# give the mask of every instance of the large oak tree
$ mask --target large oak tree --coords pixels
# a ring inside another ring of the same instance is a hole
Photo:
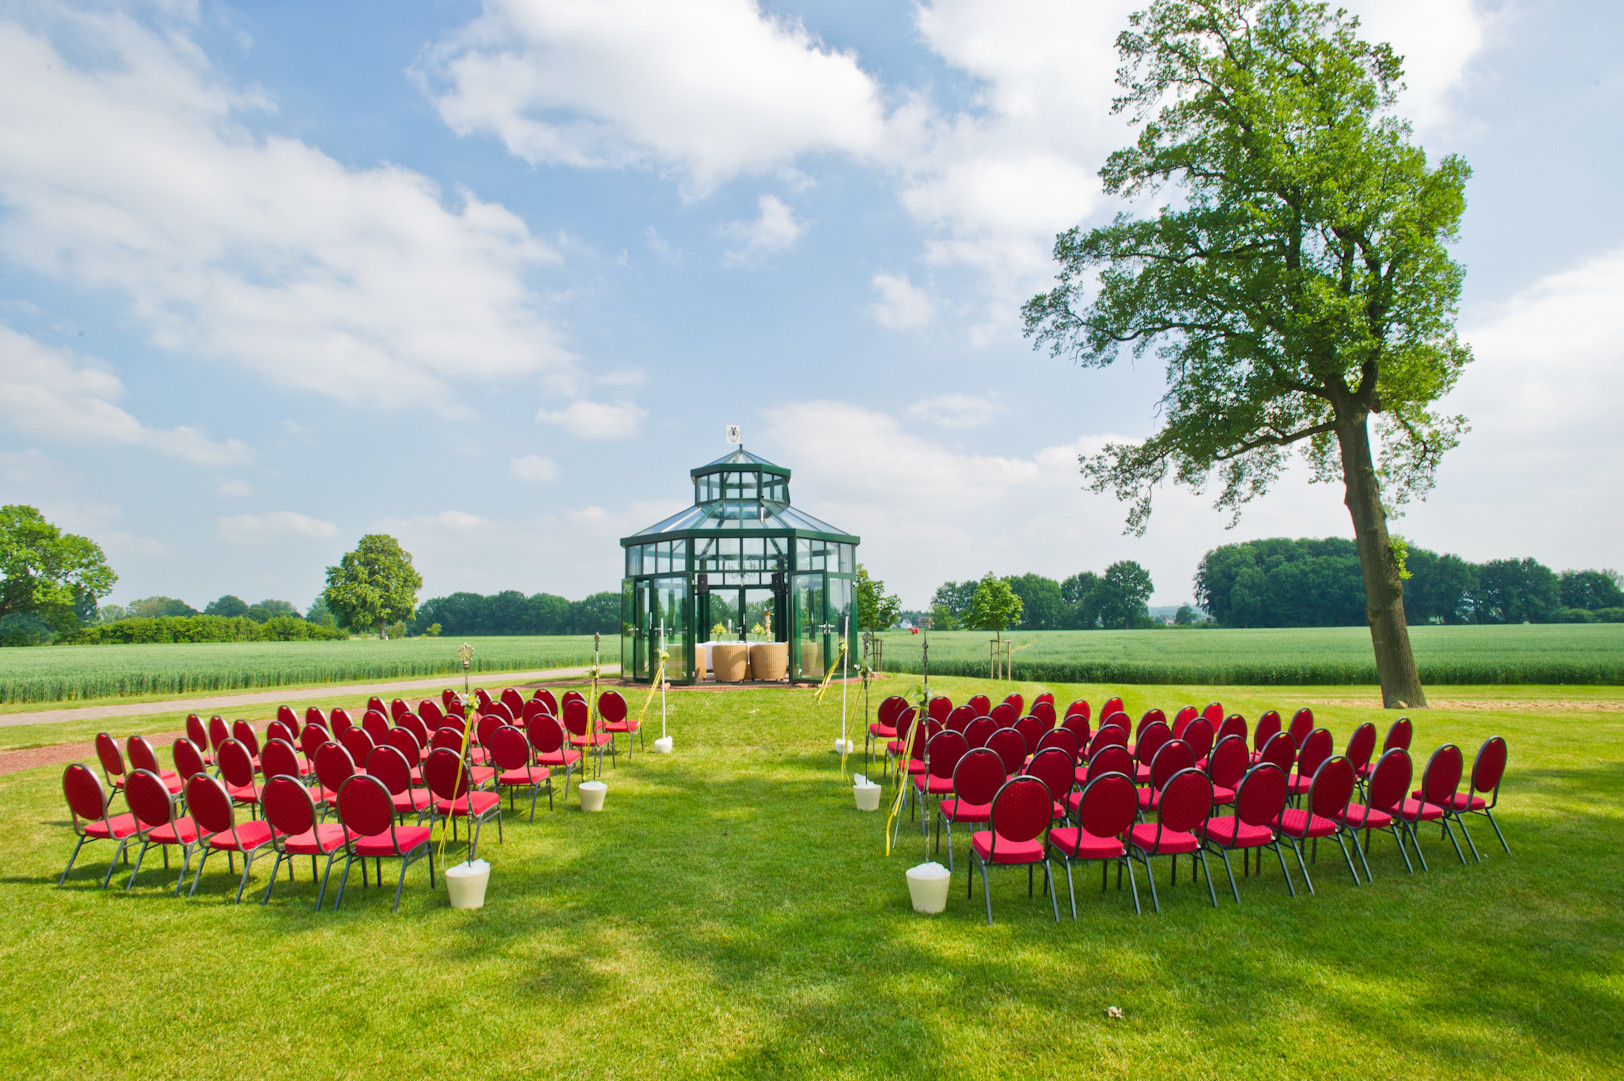
[[[1361,41],[1356,18],[1299,0],[1155,0],[1119,37],[1121,95],[1114,105],[1141,129],[1136,144],[1112,154],[1101,174],[1108,193],[1164,203],[1152,217],[1119,216],[1108,227],[1064,232],[1057,240],[1058,285],[1024,306],[1026,331],[1041,345],[1091,366],[1109,365],[1126,345],[1137,356],[1155,344],[1168,373],[1160,429],[1144,442],[1115,444],[1081,462],[1090,486],[1130,502],[1129,530],[1144,531],[1154,488],[1169,477],[1200,490],[1216,475],[1222,485],[1216,504],[1233,512],[1270,488],[1297,448],[1306,456],[1316,481],[1342,480],[1356,540],[1378,673],[1388,707],[1426,704],[1406,630],[1401,563],[1386,526],[1392,507],[1429,491],[1440,455],[1456,444],[1465,421],[1434,410],[1471,356],[1453,332],[1464,269],[1446,253],[1462,214],[1468,165],[1452,155],[1431,165],[1405,122],[1391,114],[1403,69],[1390,46]]]

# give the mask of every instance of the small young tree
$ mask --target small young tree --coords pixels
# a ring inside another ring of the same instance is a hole
[[[864,564],[858,562],[856,572],[856,629],[872,631],[884,630],[894,626],[900,618],[901,606],[899,597],[884,593],[885,583],[881,580],[871,578]]]
[[[992,630],[1001,646],[1001,633],[1019,619],[1022,612],[1023,602],[1005,579],[999,578],[989,571],[978,583],[964,618],[964,624],[971,629]]]
[[[1110,364],[1125,344],[1138,353],[1159,342],[1168,377],[1160,429],[1143,442],[1115,444],[1082,462],[1091,487],[1130,502],[1129,529],[1143,531],[1155,487],[1170,476],[1199,490],[1215,472],[1223,484],[1217,506],[1234,511],[1269,488],[1299,445],[1320,482],[1341,479],[1358,549],[1368,621],[1384,702],[1390,708],[1426,705],[1407,632],[1400,567],[1387,532],[1388,508],[1428,492],[1440,455],[1455,445],[1466,422],[1435,410],[1472,356],[1453,330],[1464,271],[1445,250],[1460,225],[1469,167],[1454,155],[1430,165],[1406,123],[1390,114],[1403,72],[1392,47],[1360,40],[1357,19],[1305,0],[1155,0],[1118,36],[1123,94],[1114,105],[1141,124],[1137,144],[1112,154],[1102,172],[1107,192],[1133,198],[1176,184],[1153,217],[1061,234],[1055,247],[1060,284],[1024,308],[1026,331],[1039,343],[1094,367]]]
[[[356,549],[342,557],[339,565],[327,568],[327,587],[321,598],[344,626],[357,629],[375,628],[381,639],[386,624],[411,619],[422,580],[412,563],[412,558],[391,535],[371,534],[362,537]]]

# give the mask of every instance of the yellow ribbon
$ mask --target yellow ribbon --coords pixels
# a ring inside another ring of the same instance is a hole
[[[823,696],[839,668],[841,660],[846,652],[846,643],[843,637],[835,658],[828,668],[824,678],[815,694],[816,703],[821,704]]]
[[[660,662],[651,685],[651,689],[638,715],[638,724],[641,725],[653,698],[663,684],[665,663],[669,656],[667,651],[661,650],[658,655]]]
[[[894,829],[893,824],[898,818],[907,793],[903,783],[906,779],[906,767],[911,758],[911,752],[915,736],[920,726],[915,722],[918,716],[925,715],[922,707],[915,719],[910,720],[901,755],[898,759],[897,776],[897,793],[886,822],[885,833],[886,846],[885,855],[890,856],[894,837]]]
[[[474,717],[467,716],[466,701],[464,699],[464,732],[458,767],[456,788],[461,788],[464,766],[469,752],[468,746],[474,727]],[[454,817],[455,801],[452,800],[450,810],[453,814],[448,814],[442,824],[438,855],[442,866],[442,874],[446,867],[444,860],[444,851],[447,834],[451,821]],[[468,802],[471,810],[471,798]],[[432,789],[430,794],[433,799]]]

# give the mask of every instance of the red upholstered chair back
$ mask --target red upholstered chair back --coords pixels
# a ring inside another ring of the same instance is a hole
[[[184,781],[198,773],[206,772],[207,767],[202,753],[192,741],[184,737],[179,737],[172,743],[172,756],[176,771]]]
[[[274,777],[266,783],[261,795],[262,809],[266,820],[277,834],[285,836],[296,836],[312,831],[316,823],[314,803],[307,787],[287,777]]]
[[[437,730],[445,716],[445,712],[439,703],[431,699],[420,701],[417,715],[429,731]]]
[[[1040,704],[1046,703],[1050,706],[1054,706],[1055,698],[1054,693],[1045,691],[1039,694],[1034,700],[1034,707]]]
[[[1011,727],[1020,716],[1018,710],[1012,703],[1002,702],[992,707],[989,716],[1002,728]]]
[[[479,745],[489,751],[496,731],[510,722],[495,713],[485,713],[480,715],[475,729]]]
[[[402,715],[411,712],[409,705],[402,700],[398,698],[390,702],[390,715],[394,723],[398,725]]]
[[[1281,719],[1277,711],[1270,709],[1261,714],[1258,721],[1253,734],[1253,750],[1260,753],[1273,736],[1282,730]]]
[[[1203,708],[1202,716],[1216,726],[1224,718],[1224,711],[1221,703],[1216,701],[1211,701]]]
[[[1120,728],[1127,734],[1133,727],[1131,719],[1125,712],[1119,710],[1109,713],[1102,712],[1100,727],[1112,726]]]
[[[1394,814],[1407,796],[1413,775],[1413,763],[1407,750],[1403,748],[1393,748],[1384,752],[1377,761],[1367,785],[1366,802],[1373,809]]]
[[[975,711],[975,716],[989,716],[992,703],[986,694],[976,694],[967,699],[966,704]]]
[[[149,742],[142,735],[134,734],[127,738],[126,745],[126,755],[132,768],[147,770],[154,773],[160,773],[155,753]]]
[[[353,727],[340,734],[340,742],[350,755],[352,761],[364,762],[376,745],[374,740],[365,730]]]
[[[1204,717],[1197,717],[1186,725],[1182,738],[1189,745],[1197,761],[1208,756],[1214,745],[1214,732],[1212,723]]]
[[[1035,716],[1043,722],[1047,728],[1053,728],[1057,720],[1057,714],[1052,700],[1046,701],[1041,699],[1034,702],[1029,712],[1030,716]]]
[[[1200,715],[1198,710],[1192,705],[1187,705],[1180,708],[1175,715],[1171,727],[1175,738],[1183,738],[1184,729],[1191,721]]]
[[[1395,748],[1409,749],[1413,736],[1413,725],[1409,718],[1401,717],[1393,724],[1384,740],[1383,747],[1383,752]]]
[[[550,689],[543,687],[534,691],[531,697],[533,701],[543,702],[547,707],[549,713],[556,717],[559,709],[558,701]]]
[[[130,773],[124,790],[127,805],[144,829],[148,830],[168,824],[173,818],[173,800],[168,790],[158,776],[148,771],[135,770]]]
[[[1102,718],[1108,717],[1114,713],[1124,712],[1124,702],[1122,698],[1118,696],[1114,696],[1106,700],[1101,709],[1100,714]]]
[[[374,695],[368,698],[366,709],[370,711],[376,711],[380,713],[386,713],[386,709],[385,705],[380,697]]]
[[[66,800],[73,815],[91,822],[98,822],[103,819],[106,806],[105,789],[100,778],[87,767],[80,763],[72,763],[65,770],[63,776],[63,789]]]
[[[500,695],[500,701],[507,708],[512,719],[517,720],[522,718],[525,705],[525,700],[522,695],[517,689],[510,687],[503,689]]]
[[[1499,736],[1491,736],[1481,747],[1474,761],[1471,776],[1471,788],[1477,792],[1486,793],[1495,791],[1500,784],[1508,759],[1508,752],[1505,740]]]
[[[276,719],[288,728],[291,735],[296,739],[301,727],[297,714],[291,707],[284,704],[278,707]]]
[[[1164,711],[1158,708],[1153,708],[1146,711],[1142,716],[1136,728],[1136,740],[1150,726],[1157,723],[1167,727],[1167,719]],[[1170,734],[1172,729],[1168,726]]]
[[[1238,736],[1230,736],[1219,742],[1208,758],[1208,773],[1215,786],[1234,789],[1246,774],[1249,761],[1249,755],[1245,739]]]
[[[1260,760],[1272,763],[1283,771],[1289,774],[1296,759],[1296,748],[1289,734],[1285,732],[1278,732],[1265,743]]]
[[[210,718],[208,725],[209,746],[215,754],[218,754],[219,748],[227,739],[231,738],[231,732],[224,719],[217,715]]]
[[[1002,759],[994,752],[984,747],[968,749],[957,762],[953,774],[953,784],[955,797],[964,803],[978,805],[989,804],[1007,777]]]
[[[1033,840],[1049,825],[1053,814],[1053,800],[1045,784],[1038,778],[1021,774],[1005,781],[991,801],[990,825],[994,835],[990,855],[996,859],[998,840],[1021,842]]]
[[[927,748],[928,768],[930,776],[949,781],[953,776],[958,762],[970,749],[962,734],[949,730],[944,730],[931,737]]]
[[[1060,749],[1050,748],[1037,752],[1026,766],[1026,772],[1042,781],[1055,802],[1064,801],[1069,794],[1075,782],[1075,766],[1070,756]]]
[[[375,745],[382,743],[391,727],[388,719],[382,711],[376,710],[368,710],[363,716],[361,728],[372,740]]]
[[[1108,772],[1095,777],[1092,772],[1077,807],[1077,822],[1083,830],[1096,837],[1120,837],[1134,824],[1137,811],[1136,788],[1131,778],[1121,773]]]
[[[1163,790],[1172,777],[1195,766],[1195,758],[1188,744],[1179,739],[1168,739],[1157,751],[1151,765],[1150,776],[1150,787],[1158,792]]]
[[[952,731],[963,733],[971,721],[978,717],[975,711],[970,705],[961,705],[953,708],[946,721],[946,727]]]
[[[461,754],[465,740],[465,733],[460,729],[449,724],[437,730],[432,739],[430,746],[431,752],[436,749],[446,749]]]
[[[946,729],[944,724],[932,718],[928,717],[915,721],[909,756],[911,761],[923,762],[928,742]],[[906,731],[899,732],[899,738],[906,739]]]
[[[460,798],[467,793],[469,785],[468,771],[455,752],[445,748],[437,748],[430,753],[422,768],[422,774],[429,790],[439,799],[452,800]]]
[[[1064,716],[1068,718],[1076,716],[1080,716],[1086,720],[1091,719],[1091,712],[1089,703],[1086,700],[1080,699],[1070,703],[1066,709]]]
[[[1188,832],[1205,821],[1212,810],[1212,783],[1203,772],[1191,767],[1174,774],[1161,789],[1158,804],[1158,821],[1164,830]]]
[[[1135,765],[1132,756],[1122,744],[1107,744],[1095,751],[1089,758],[1087,776],[1091,778],[1108,773],[1123,773],[1131,779],[1134,775]]]
[[[407,712],[401,716],[397,723],[397,728],[402,728],[410,732],[417,740],[420,746],[426,745],[431,737],[428,727],[415,713]]]
[[[1039,718],[1029,715],[1017,720],[1013,726],[1026,742],[1028,754],[1035,753],[1037,745],[1043,734],[1048,729]]]
[[[201,751],[210,746],[207,729],[202,720],[195,713],[187,716],[186,727],[187,738]]]
[[[422,756],[422,745],[411,731],[404,727],[396,727],[388,733],[383,745],[393,748],[409,762],[414,764],[420,761]]]
[[[1024,740],[1016,730],[1008,728],[999,728],[988,737],[985,746],[999,756],[1004,765],[1006,775],[1015,775],[1021,773],[1028,751]]]
[[[1323,817],[1331,817],[1343,814],[1352,798],[1356,782],[1353,767],[1345,756],[1335,755],[1322,762],[1313,776],[1306,805],[1314,814]]]
[[[1136,760],[1143,765],[1150,765],[1154,760],[1155,755],[1168,740],[1172,739],[1171,731],[1165,722],[1157,721],[1143,727],[1139,733],[1134,752]]]
[[[930,719],[944,723],[954,707],[952,701],[945,696],[935,696],[929,702],[927,711]]]
[[[381,782],[391,795],[401,795],[411,790],[410,765],[404,755],[393,746],[384,745],[374,749],[367,759],[365,765],[367,775],[375,778]]]
[[[1319,728],[1312,731],[1304,741],[1298,754],[1297,767],[1299,774],[1312,777],[1316,774],[1321,765],[1331,757],[1334,752],[1334,741],[1328,729]]]
[[[246,720],[238,719],[231,726],[232,737],[244,746],[252,756],[258,756],[260,748],[259,740],[252,726]]]
[[[307,725],[314,724],[319,725],[331,731],[331,727],[326,716],[320,708],[311,706],[306,709],[304,716],[304,723]]]
[[[291,744],[281,740],[271,740],[266,743],[261,755],[261,769],[263,776],[268,778],[280,775],[298,778],[299,770],[297,753]]]
[[[340,821],[346,828],[363,837],[371,837],[393,832],[394,810],[390,794],[380,780],[366,775],[355,775],[346,780],[338,791],[338,812]]]
[[[964,734],[970,747],[975,748],[984,747],[991,734],[998,730],[998,726],[990,717],[982,716],[974,718],[965,728]]]
[[[489,748],[493,761],[500,770],[507,771],[527,768],[531,763],[533,754],[524,732],[510,725],[501,725],[493,734]]]
[[[1077,738],[1072,732],[1062,728],[1054,728],[1043,732],[1033,753],[1039,753],[1051,747],[1059,748],[1066,753],[1074,768],[1080,756],[1080,748]]]
[[[572,689],[565,692],[561,701],[566,705],[571,701],[579,701],[584,704],[586,700],[584,695],[581,691]]]
[[[1304,744],[1308,736],[1314,729],[1314,717],[1311,709],[1305,707],[1298,710],[1294,715],[1288,729],[1299,747]]]
[[[1368,721],[1358,725],[1351,736],[1345,754],[1356,770],[1369,764],[1375,749],[1376,729],[1374,723]]]
[[[1088,757],[1092,760],[1093,755],[1102,747],[1114,745],[1122,747],[1126,753],[1127,743],[1127,734],[1124,728],[1112,725],[1103,727],[1093,734],[1088,745]]]
[[[1091,735],[1089,720],[1086,716],[1076,714],[1069,714],[1061,722],[1060,729],[1071,732],[1080,748],[1087,746]]]
[[[600,694],[598,701],[598,711],[601,719],[606,722],[613,723],[619,723],[626,719],[628,712],[627,704],[623,696],[616,690],[607,690]]]
[[[316,754],[319,748],[330,740],[330,735],[324,726],[312,723],[305,726],[300,736],[300,746],[308,761],[314,766]]]
[[[511,724],[516,718],[502,701],[493,700],[489,705],[475,715],[481,717],[489,716],[498,718],[503,723]]]
[[[1236,803],[1237,816],[1248,826],[1266,826],[1275,821],[1285,807],[1288,791],[1286,775],[1279,767],[1271,763],[1260,763],[1246,773],[1237,790]]]
[[[488,691],[483,688],[478,688],[474,693],[477,711],[482,713],[488,710],[493,700]]]
[[[572,699],[567,694],[563,702],[563,723],[572,736],[587,736],[590,725],[590,712],[584,699],[577,697]]]
[[[1244,740],[1247,735],[1248,727],[1244,718],[1241,714],[1231,714],[1221,722],[1215,735],[1216,742],[1220,742],[1231,735],[1238,736]]]
[[[1424,802],[1449,806],[1458,790],[1463,770],[1463,756],[1459,748],[1451,744],[1445,744],[1434,752],[1423,771],[1421,787]]]
[[[343,732],[354,726],[354,722],[347,711],[341,707],[335,707],[329,714],[329,728],[336,736],[341,737]]]
[[[185,787],[188,812],[203,834],[229,833],[233,830],[235,822],[231,799],[217,779],[205,773],[199,773],[188,780]]]
[[[315,759],[315,766],[318,779],[322,787],[337,793],[345,781],[354,775],[355,771],[353,760],[345,749],[338,743],[329,741],[318,748]]]
[[[444,708],[448,710],[451,708],[453,702],[459,701],[459,697],[453,688],[444,688],[441,693],[440,700]]]
[[[876,720],[881,726],[895,731],[898,717],[908,706],[907,701],[900,696],[892,695],[882,700],[876,712]]]
[[[525,727],[527,738],[537,753],[546,754],[557,752],[563,746],[565,734],[561,724],[552,714],[542,712],[531,715],[527,720]]]
[[[1011,704],[1019,716],[1024,709],[1024,698],[1018,693],[1012,692],[1004,698],[1004,702]]]
[[[222,743],[217,753],[217,761],[221,775],[227,783],[238,788],[251,787],[254,782],[255,771],[249,750],[241,741],[231,738]]]
[[[291,744],[295,742],[295,738],[289,727],[279,720],[273,720],[268,723],[266,731],[266,742],[279,739]]]

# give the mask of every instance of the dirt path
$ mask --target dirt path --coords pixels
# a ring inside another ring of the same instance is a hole
[[[433,678],[366,684],[341,684],[317,687],[283,688],[264,691],[136,703],[61,708],[0,715],[0,727],[179,712],[214,712],[235,707],[283,703],[348,695],[367,697],[406,691],[438,690],[455,682],[454,675]],[[585,666],[509,673],[479,673],[478,680],[485,686],[581,678],[589,672]],[[604,674],[618,674],[619,665],[604,665],[601,670]]]

